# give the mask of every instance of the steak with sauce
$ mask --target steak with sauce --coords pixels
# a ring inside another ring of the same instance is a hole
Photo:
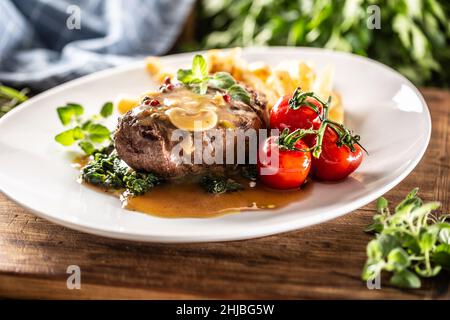
[[[225,143],[225,131],[232,129],[253,129],[257,130],[266,128],[268,121],[265,99],[254,90],[247,89],[251,97],[251,103],[247,104],[241,101],[229,99],[221,89],[209,88],[205,95],[199,95],[180,85],[176,85],[172,90],[148,94],[140,105],[131,110],[119,119],[118,125],[115,135],[115,147],[120,158],[133,169],[152,172],[166,178],[177,178],[187,175],[204,173],[210,171],[215,172],[224,170],[225,165],[207,164],[182,163],[175,161],[171,155],[172,150],[180,141],[170,141],[175,129],[183,129],[186,134],[193,136],[189,121],[201,119],[205,129],[219,129]],[[183,144],[183,152],[193,153],[192,140],[187,139],[188,143]]]

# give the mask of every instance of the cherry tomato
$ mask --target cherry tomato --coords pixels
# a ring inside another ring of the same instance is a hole
[[[291,132],[297,129],[318,129],[321,123],[319,115],[311,108],[305,105],[300,106],[298,109],[292,109],[289,105],[289,101],[293,95],[286,95],[288,96],[281,97],[270,111],[270,127],[273,129],[278,129],[281,131],[287,127]],[[307,101],[315,105],[320,113],[322,113],[323,107],[318,101],[312,98],[307,98]],[[303,140],[307,143],[308,146],[312,146],[314,135],[306,135]]]
[[[260,147],[260,149],[257,166],[260,179],[265,185],[277,189],[291,189],[300,187],[305,181],[311,168],[311,154],[309,151],[305,152],[280,148],[277,142],[278,137],[269,137]],[[303,141],[299,140],[295,143],[295,148],[300,150],[307,149],[307,145]]]
[[[349,147],[345,145],[339,147],[336,142],[337,142],[339,137],[335,130],[329,127],[327,127],[324,134],[322,145],[322,151],[319,158],[312,158],[312,173],[318,178],[325,181],[337,181],[345,178],[357,169],[361,163],[363,158],[363,152],[360,146],[356,144],[354,144],[355,151],[351,151]]]

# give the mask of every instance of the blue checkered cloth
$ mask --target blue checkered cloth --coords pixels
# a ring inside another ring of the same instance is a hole
[[[170,50],[179,35],[194,4],[194,0],[0,0],[0,82],[17,87],[29,87],[35,90],[44,90],[63,82],[95,71],[122,64],[145,55],[161,55]]]

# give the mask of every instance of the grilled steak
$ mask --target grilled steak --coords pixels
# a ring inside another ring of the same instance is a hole
[[[227,130],[240,129],[245,130],[266,128],[267,120],[266,104],[263,97],[259,96],[254,90],[246,89],[252,95],[250,104],[235,100],[231,100],[219,89],[209,88],[205,95],[197,94],[178,84],[173,89],[149,94],[144,98],[141,105],[131,110],[120,118],[115,135],[115,147],[120,158],[135,170],[152,172],[166,178],[175,178],[191,174],[198,174],[207,171],[221,171],[226,166],[219,164],[208,164],[181,163],[175,160],[171,153],[179,141],[173,141],[172,135],[176,129],[182,129],[189,137],[193,136],[192,131],[199,131],[204,135],[210,129],[218,129],[223,138],[224,144]],[[190,139],[186,139],[182,149],[193,158],[195,151]],[[190,123],[195,120],[200,124],[200,128],[192,129]]]

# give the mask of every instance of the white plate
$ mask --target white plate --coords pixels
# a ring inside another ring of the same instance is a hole
[[[271,63],[276,63],[284,59],[304,59],[314,62],[318,68],[330,64],[335,66],[335,87],[342,95],[345,107],[347,125],[361,135],[363,144],[370,153],[355,174],[346,180],[337,184],[327,184],[315,182],[310,195],[305,199],[279,210],[256,212],[248,212],[207,219],[165,219],[124,210],[117,199],[97,192],[77,183],[77,171],[70,167],[70,158],[64,149],[53,141],[54,134],[62,130],[55,111],[56,107],[67,102],[80,102],[92,113],[98,112],[102,102],[113,99],[117,93],[138,94],[154,86],[145,71],[143,62],[101,72],[66,83],[33,98],[0,120],[0,188],[7,196],[35,212],[38,216],[71,228],[108,237],[155,242],[192,242],[238,240],[264,236],[305,227],[337,217],[356,209],[374,200],[395,186],[411,172],[425,152],[431,132],[431,122],[426,103],[417,89],[405,78],[386,66],[368,59],[348,54],[309,48],[251,48],[243,51],[244,57],[250,61],[261,60]],[[193,53],[163,57],[164,62],[176,68],[189,66]]]

